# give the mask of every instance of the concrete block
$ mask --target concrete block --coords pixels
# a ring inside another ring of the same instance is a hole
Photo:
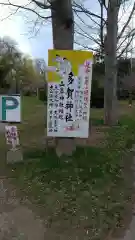
[[[7,155],[7,164],[11,164],[21,162],[23,161],[23,154],[21,149],[17,149],[15,150],[8,150]]]

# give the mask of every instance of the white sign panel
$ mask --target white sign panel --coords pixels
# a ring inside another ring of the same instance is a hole
[[[0,98],[0,121],[5,122],[21,122],[21,100],[20,95],[1,95]]]
[[[5,126],[5,133],[6,141],[8,145],[12,145],[13,149],[14,148],[18,145],[19,145],[19,138],[17,128],[16,126]]]
[[[78,76],[74,76],[72,69],[68,67],[68,72],[64,69],[63,75],[59,83],[54,82],[48,83],[48,105],[47,128],[47,135],[55,137],[69,137],[88,138],[89,134],[89,126],[90,104],[91,85],[92,75],[92,61],[88,60],[78,67]]]

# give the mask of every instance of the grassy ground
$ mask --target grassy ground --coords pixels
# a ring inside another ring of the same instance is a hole
[[[125,103],[121,103],[122,115],[119,126],[109,129],[105,132],[104,147],[97,146],[78,148],[76,152],[71,158],[65,158],[58,159],[52,149],[47,152],[44,151],[42,138],[44,130],[44,123],[43,114],[45,113],[43,104],[35,99],[27,97],[23,101],[23,124],[19,127],[21,140],[24,149],[25,163],[12,166],[12,174],[17,181],[16,182],[31,199],[34,202],[41,205],[46,219],[46,223],[50,231],[54,233],[55,237],[49,239],[69,239],[79,239],[104,240],[106,236],[114,230],[120,227],[123,223],[121,219],[128,211],[131,203],[132,187],[132,176],[130,168],[132,161],[129,150],[132,145],[135,141],[135,119],[134,106],[131,111]],[[103,110],[92,110],[92,122],[98,124],[102,123],[103,114]],[[33,162],[29,161],[33,158]]]

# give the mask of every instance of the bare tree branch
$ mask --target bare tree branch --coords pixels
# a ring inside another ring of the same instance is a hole
[[[38,16],[43,19],[47,19],[52,17],[50,16],[43,16],[35,10],[27,6],[29,5],[29,4],[33,2],[33,0],[28,4],[24,5],[20,5],[14,4],[9,1],[7,2],[9,3],[1,2],[0,1],[0,5],[6,6],[10,6],[14,7],[18,9],[17,12],[20,8],[21,9],[32,12]],[[45,9],[50,9],[49,5],[48,7],[47,5]]]
[[[133,35],[127,44],[122,50],[120,54],[119,53],[118,57],[119,59],[130,45],[133,40],[134,35]]]
[[[131,20],[134,12],[135,10],[135,2],[132,9],[132,10],[129,16],[127,21],[124,25],[117,39],[118,42],[122,36],[124,32]]]
[[[34,3],[39,7],[43,9],[47,9],[51,7],[50,3],[49,5],[48,5],[44,3],[34,0],[31,1]]]
[[[84,13],[90,15],[88,16],[92,16],[98,19],[101,19],[101,16],[94,13],[88,10],[82,5],[80,5],[76,3],[74,3],[73,6],[73,10],[79,13]],[[106,24],[106,21],[103,17],[103,20]]]
[[[99,4],[102,4],[107,11],[107,7],[105,1],[106,0],[98,0]]]
[[[19,8],[17,8],[14,12],[9,14],[9,15],[4,18],[0,19],[1,22],[6,20],[7,19],[8,19],[19,11]]]
[[[85,35],[85,33],[80,32],[76,29],[75,28],[75,32],[82,37],[85,38],[89,39],[90,41],[94,41],[96,44],[100,46],[100,42],[97,41],[97,38],[92,37],[88,35]]]
[[[122,36],[124,37],[120,39],[122,40],[121,43],[117,46],[117,50],[119,50],[127,40],[128,40],[133,36],[134,38],[135,34],[135,29],[131,29],[133,30],[129,30],[131,31],[129,32],[124,36]]]
[[[88,38],[93,41],[100,46],[101,46],[101,44],[98,40],[98,39],[91,36],[88,37]],[[81,31],[82,31],[84,35],[83,35],[84,37],[86,33],[87,36],[87,32],[85,31],[76,23],[76,24]]]
[[[99,53],[100,52],[98,48],[94,48],[87,46],[83,44],[78,43],[80,42],[74,41],[75,44],[81,47],[80,49],[84,48],[85,49],[91,50],[91,51]]]
[[[125,45],[125,41],[129,38],[129,33],[124,36],[124,39],[123,37],[123,33],[124,35],[125,31],[131,20],[134,12],[135,7],[135,3],[134,5],[131,12],[130,13],[130,14],[127,21],[126,22],[125,24],[124,22],[124,26],[121,31],[118,37],[118,39],[120,42],[118,48],[117,46],[117,51],[119,51],[121,47],[123,52],[127,48],[122,48],[123,45]],[[77,31],[77,34],[83,37],[83,35],[84,35],[84,39],[90,39],[89,36],[91,37],[91,32],[89,33],[86,29],[85,33],[85,35],[83,30],[83,32],[81,31],[85,28],[88,29],[87,24],[83,21],[82,21],[84,25],[84,26],[81,27],[80,31]],[[105,22],[104,20],[104,25],[103,29],[100,29],[99,27],[100,35],[100,41],[103,43],[101,44],[100,42],[100,47],[101,46],[103,45],[103,49],[104,49],[104,39],[101,39],[101,33],[101,31],[105,31],[103,30],[106,25],[106,21],[104,18]],[[123,4],[122,2],[118,2],[123,5],[120,6],[124,7],[124,11],[128,11],[127,10],[131,4],[130,2],[127,7],[127,4]],[[93,19],[87,14],[87,11],[85,11],[85,15],[86,13],[88,17],[89,17],[91,21],[94,20],[94,19],[97,20],[101,20],[103,17],[99,19],[100,18],[94,17],[93,18]],[[101,23],[102,22],[96,22],[96,24],[100,27]],[[81,11],[84,7],[82,4],[80,7]],[[103,3],[102,2],[102,0],[98,0],[99,4]],[[94,43],[95,41],[95,39],[99,38],[98,37],[98,33],[96,38],[95,36]],[[80,16],[79,14],[79,10],[78,12],[78,16]],[[88,49],[86,43],[86,49]],[[80,21],[82,20],[79,17]],[[104,33],[102,33],[103,34],[102,36],[104,36]],[[79,9],[79,6],[76,4],[78,7]],[[84,44],[84,40],[82,41]],[[130,34],[131,36],[131,31]],[[125,7],[126,5],[126,9]],[[87,35],[86,33],[87,31]],[[99,43],[97,44],[99,45]],[[91,40],[92,42],[92,39]],[[123,41],[120,41],[121,40]]]
[[[86,23],[80,16],[76,10],[74,10],[74,11],[76,15],[79,19],[85,26],[89,28],[89,25],[87,24]],[[89,15],[90,20],[100,27],[100,24],[96,21]]]

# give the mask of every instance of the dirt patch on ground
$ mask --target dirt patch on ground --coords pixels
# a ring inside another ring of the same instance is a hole
[[[123,218],[119,220],[118,224],[112,228],[110,233],[106,239],[107,240],[125,240],[124,236],[126,231],[129,227],[135,212],[135,172],[134,174],[135,168],[135,158],[134,156],[135,152],[133,152],[132,150],[127,153],[123,162],[123,169],[124,169],[123,173],[126,180],[127,186],[124,187],[129,190],[127,192],[127,193],[130,192],[130,196],[125,203],[125,208],[122,215],[123,217]]]
[[[105,130],[109,128],[108,127],[102,126],[98,127],[92,127],[90,132],[89,137],[88,139],[78,139],[76,140],[77,144],[77,145],[82,146],[102,146],[106,136],[105,134]]]
[[[98,146],[102,147],[103,145],[103,143],[106,137],[105,132],[105,131],[109,128],[105,126],[101,126],[95,127],[93,126],[90,131],[89,137],[86,139],[81,138],[77,138],[75,139],[76,141],[77,146]],[[49,146],[55,146],[55,138],[47,137],[45,137],[44,142]]]
[[[35,239],[44,240],[44,232],[45,230],[43,221],[30,209],[25,205],[27,198],[24,197],[23,202],[21,202],[21,200],[16,194],[16,188],[15,188],[9,184],[9,180],[4,178],[0,180],[0,239],[7,240],[19,239],[26,240],[26,239],[33,240]]]

